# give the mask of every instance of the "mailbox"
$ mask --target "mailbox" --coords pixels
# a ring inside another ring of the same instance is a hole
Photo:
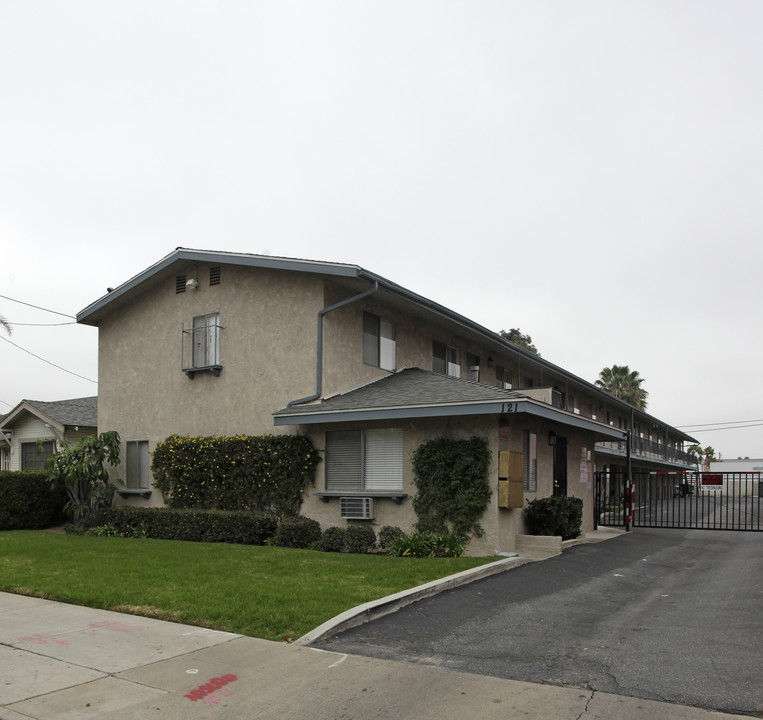
[[[508,451],[500,451],[499,457],[498,504],[499,508],[522,508],[524,499],[524,454],[520,452]]]

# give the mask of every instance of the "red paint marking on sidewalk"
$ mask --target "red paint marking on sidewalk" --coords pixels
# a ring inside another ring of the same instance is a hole
[[[220,677],[214,678],[183,696],[195,702],[200,701],[206,705],[218,704],[223,697],[228,697],[234,694],[226,685],[237,680],[237,676],[233,674],[227,674]]]
[[[67,641],[59,640],[58,639],[38,634],[33,634],[35,635],[19,638],[14,642],[28,642],[36,644],[41,644],[55,643],[65,645],[69,644]]]

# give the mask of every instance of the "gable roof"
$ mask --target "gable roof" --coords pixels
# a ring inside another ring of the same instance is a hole
[[[22,413],[27,412],[56,427],[62,431],[66,426],[97,427],[97,396],[89,397],[57,401],[49,401],[23,400],[3,418],[0,427],[7,427]]]
[[[350,280],[358,280],[368,285],[377,285],[379,289],[396,298],[434,315],[498,348],[504,348],[539,367],[541,372],[548,371],[565,382],[569,382],[597,396],[606,398],[607,402],[628,412],[636,412],[640,417],[662,424],[666,423],[640,410],[585,380],[514,343],[462,315],[357,265],[242,253],[193,249],[179,247],[159,261],[100,298],[77,314],[77,322],[97,326],[102,317],[130,301],[138,287],[148,288],[171,276],[175,270],[193,263],[230,264],[240,266],[303,272]],[[696,443],[694,438],[672,426],[668,426],[677,438]]]
[[[357,421],[408,419],[414,418],[512,414],[526,413],[591,431],[608,438],[624,439],[625,432],[588,418],[564,411],[516,391],[502,389],[472,381],[440,374],[418,368],[409,368],[397,372],[350,391],[326,399],[319,403],[288,407],[274,413],[274,425],[321,424]]]

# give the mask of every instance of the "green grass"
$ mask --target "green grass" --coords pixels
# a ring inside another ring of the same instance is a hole
[[[217,629],[272,640],[299,637],[339,613],[357,605],[488,562],[492,558],[442,558],[420,559],[327,553],[283,548],[67,535],[41,531],[0,532],[0,590]]]

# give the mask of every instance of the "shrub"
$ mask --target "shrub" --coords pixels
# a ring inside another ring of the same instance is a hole
[[[62,481],[56,481],[51,485],[45,472],[22,472],[0,471],[0,530],[33,529],[45,528],[64,519],[64,507],[67,501],[67,495]]]
[[[242,511],[215,511],[194,509],[180,510],[165,508],[149,508],[133,506],[120,506],[92,512],[76,526],[67,528],[67,532],[77,532],[82,529],[89,533],[92,528],[114,527],[119,535],[125,537],[148,537],[158,539],[203,542],[222,542],[255,545],[262,545],[276,533],[277,521],[273,516]]]
[[[321,540],[322,535],[320,525],[316,520],[303,516],[283,518],[278,527],[275,537],[277,545],[284,547],[301,548],[308,548],[314,543]]]
[[[412,462],[417,493],[413,500],[413,506],[418,518],[416,526],[419,531],[446,532],[450,529],[457,535],[467,535],[471,533],[481,537],[483,531],[479,521],[486,510],[492,493],[488,475],[490,453],[485,439],[475,437],[465,440],[442,437],[421,444],[413,454]]]
[[[556,497],[539,498],[529,502],[524,512],[529,534],[534,535],[556,536],[561,535],[563,540],[571,539],[579,536],[582,520],[583,500],[578,498],[562,496]]]
[[[327,528],[323,533],[321,540],[321,550],[328,552],[341,552],[345,546],[345,528],[336,526]]]
[[[438,534],[428,531],[423,531],[397,537],[391,541],[387,550],[389,555],[404,557],[458,557],[464,554],[468,538],[449,532]]]
[[[394,540],[405,536],[405,534],[398,526],[384,526],[380,530],[378,536],[379,546],[383,549],[387,549]]]
[[[61,443],[62,449],[47,459],[45,466],[51,485],[55,488],[60,482],[64,486],[69,498],[65,506],[67,514],[76,521],[93,510],[107,508],[112,504],[117,485],[122,485],[121,480],[111,481],[106,466],[117,466],[120,462],[120,437],[116,431],[104,431],[98,437],[90,436],[82,438],[75,444],[65,441]]]
[[[348,552],[360,554],[370,552],[376,545],[376,535],[372,527],[365,525],[349,525],[345,531],[345,545]]]
[[[274,436],[186,437],[173,435],[157,445],[152,457],[152,469],[156,486],[163,494],[169,507],[270,512],[278,517],[297,516],[301,505],[304,489],[315,481],[315,469],[320,458],[308,437],[283,435]]]

